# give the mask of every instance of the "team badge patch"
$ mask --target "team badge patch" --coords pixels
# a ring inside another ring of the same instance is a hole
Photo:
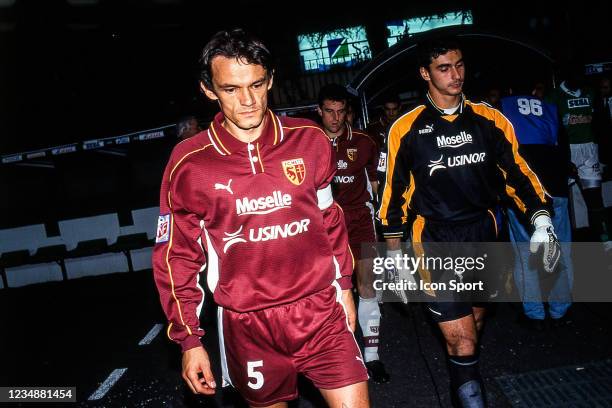
[[[156,243],[163,243],[168,241],[170,236],[170,214],[167,214],[158,216],[158,221],[156,237]]]
[[[298,158],[290,160],[284,161],[283,160],[282,165],[283,171],[288,180],[295,185],[300,185],[303,181],[305,177],[306,168],[304,162],[302,158]]]
[[[357,159],[357,149],[355,148],[349,148],[351,149],[347,149],[347,155],[348,159],[352,161],[356,161]]]
[[[377,165],[377,170],[381,172],[385,172],[387,163],[386,162],[386,153],[382,152],[381,151],[379,158],[378,167]]]

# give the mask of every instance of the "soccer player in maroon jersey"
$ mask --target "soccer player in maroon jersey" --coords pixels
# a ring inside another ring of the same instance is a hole
[[[337,171],[333,183],[334,197],[343,209],[352,252],[358,260],[357,279],[357,287],[359,295],[358,318],[365,342],[364,355],[370,377],[373,381],[381,383],[389,381],[389,376],[379,358],[378,351],[380,319],[381,315],[374,287],[373,258],[376,253],[374,245],[376,241],[374,222],[374,209],[371,201],[376,193],[378,185],[376,173],[378,161],[378,151],[375,141],[364,132],[354,129],[346,120],[348,97],[345,88],[337,84],[330,84],[323,87],[320,91],[318,100],[319,104],[318,111],[320,115],[324,131],[329,138],[336,155]]]
[[[198,317],[203,301],[199,271],[206,269],[206,279],[217,304],[223,384],[233,384],[252,407],[286,407],[286,401],[297,398],[297,374],[301,373],[311,380],[331,407],[368,407],[367,372],[354,336],[355,312],[351,291],[353,263],[341,208],[333,201],[330,184],[335,172],[334,155],[325,134],[312,122],[302,119],[280,118],[267,108],[267,94],[273,82],[272,57],[263,43],[239,29],[217,33],[204,48],[202,55],[201,87],[206,96],[219,104],[220,110],[206,130],[178,144],[173,151],[162,180],[157,238],[153,258],[154,275],[163,308],[169,320],[168,337],[182,346],[182,376],[193,393],[214,394],[216,387],[208,355],[199,338],[204,335]]]
[[[382,100],[382,112],[378,119],[370,123],[366,128],[367,133],[372,136],[377,144],[379,151],[383,147],[387,129],[390,124],[398,117],[401,110],[401,102],[398,96],[392,93],[387,93]]]

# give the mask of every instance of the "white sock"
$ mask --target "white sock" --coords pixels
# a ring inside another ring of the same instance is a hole
[[[364,351],[364,357],[366,362],[377,360],[379,359],[378,350],[379,337],[380,315],[381,317],[379,306],[376,298],[365,299],[359,296],[358,315],[359,324],[361,328],[365,344]]]

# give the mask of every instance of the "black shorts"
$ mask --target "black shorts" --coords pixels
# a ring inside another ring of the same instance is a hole
[[[435,321],[441,322],[459,319],[472,313],[472,307],[480,307],[498,287],[499,277],[501,272],[497,266],[491,246],[485,247],[476,243],[489,242],[496,242],[498,233],[497,222],[492,211],[488,211],[485,215],[472,220],[460,222],[432,222],[418,215],[412,226],[411,233],[414,257],[422,257],[432,262],[418,268],[419,286],[426,296],[428,310]],[[465,260],[470,258],[477,260],[466,267]],[[465,290],[456,290],[464,286]]]

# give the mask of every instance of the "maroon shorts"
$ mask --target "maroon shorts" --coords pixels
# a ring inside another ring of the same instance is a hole
[[[297,398],[297,374],[301,373],[311,380],[318,389],[335,389],[368,380],[360,350],[347,323],[343,305],[339,302],[340,288],[336,285],[289,304],[247,313],[240,313],[219,308],[219,326],[221,354],[224,382],[228,382],[236,388],[250,405],[257,407]]]
[[[377,255],[375,248],[376,241],[374,221],[374,208],[365,205],[362,208],[350,209],[344,209],[345,222],[348,230],[349,244],[352,252],[356,260],[362,259],[373,258]]]

